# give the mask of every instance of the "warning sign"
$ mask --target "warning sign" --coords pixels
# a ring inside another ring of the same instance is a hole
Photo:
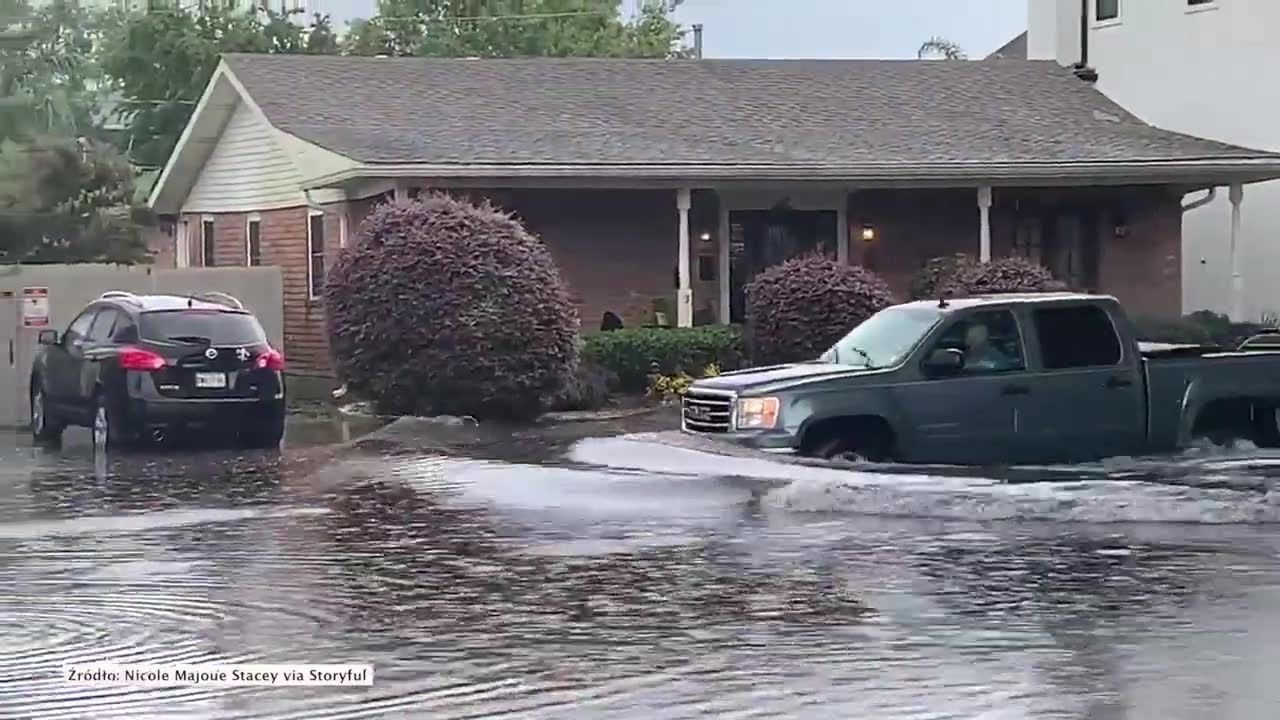
[[[46,327],[50,324],[49,303],[49,292],[47,287],[25,287],[22,292],[21,309],[22,327]]]

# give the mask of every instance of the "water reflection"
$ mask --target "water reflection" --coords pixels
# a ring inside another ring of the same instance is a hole
[[[1264,517],[1276,464],[1267,456],[1200,458],[1079,469],[1079,476],[1026,485],[981,475],[854,471],[683,452],[640,438],[580,442],[584,427],[562,430],[540,449],[527,437],[504,445],[497,430],[454,427],[430,434],[400,426],[348,446],[263,453],[220,451],[124,456],[95,464],[92,454],[48,453],[15,444],[0,453],[0,717],[151,717],[182,707],[189,717],[486,717],[507,714],[530,718],[867,717],[1255,718],[1265,716],[1280,694],[1264,676],[1280,644],[1270,619],[1280,607],[1279,534],[1222,520]],[[373,662],[377,679],[373,688],[108,690],[68,686],[55,676],[62,664],[91,660],[142,662]],[[1189,517],[1197,508],[1216,525],[1078,523],[1083,506],[1100,517]]]

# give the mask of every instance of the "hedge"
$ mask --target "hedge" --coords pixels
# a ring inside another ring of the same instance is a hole
[[[647,389],[649,376],[654,369],[664,375],[688,374],[697,376],[709,365],[717,365],[722,371],[743,368],[746,356],[741,330],[738,326],[710,325],[690,328],[635,328],[596,333],[585,337],[582,357],[607,369],[615,375],[620,389],[632,393],[642,393]]]

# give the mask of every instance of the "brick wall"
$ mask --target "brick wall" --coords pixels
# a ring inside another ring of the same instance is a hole
[[[1115,295],[1132,315],[1175,317],[1180,314],[1182,305],[1181,286],[1182,214],[1180,195],[1159,193],[1151,196],[1139,196],[1126,205],[1123,217],[1127,231],[1117,238],[1110,224],[1104,226],[1110,237],[1103,236],[1099,277],[1102,291]]]

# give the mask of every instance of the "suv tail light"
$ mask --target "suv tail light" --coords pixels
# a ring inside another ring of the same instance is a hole
[[[260,369],[266,369],[278,371],[283,371],[285,367],[284,357],[282,353],[272,348],[268,348],[265,352],[258,356],[256,362],[256,367]]]
[[[166,360],[158,354],[144,349],[127,347],[122,349],[118,356],[119,366],[125,370],[154,371],[166,367]]]

